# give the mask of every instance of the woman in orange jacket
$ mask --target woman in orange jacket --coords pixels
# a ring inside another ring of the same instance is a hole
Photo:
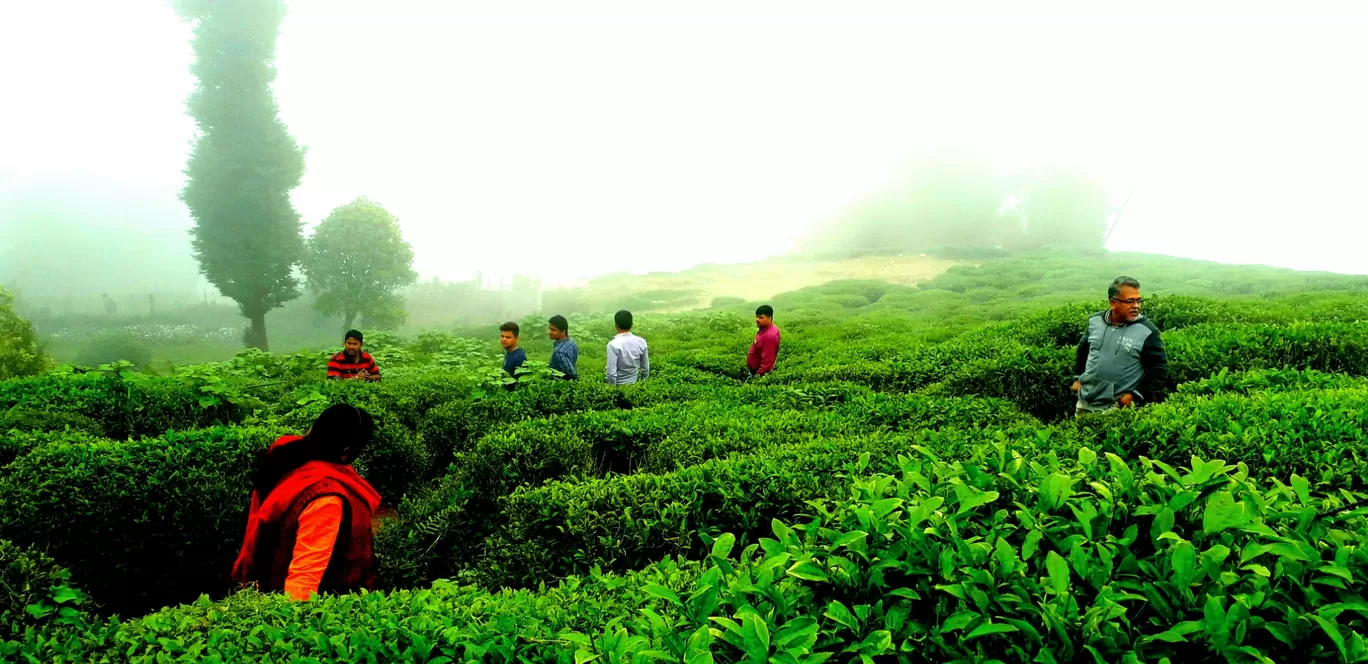
[[[232,580],[239,584],[254,585],[264,592],[283,591],[297,600],[308,600],[311,594],[327,592],[344,593],[362,588],[373,589],[377,564],[372,548],[372,518],[381,501],[378,492],[350,466],[372,437],[375,425],[369,413],[348,404],[337,404],[327,408],[303,436],[283,436],[259,457],[244,543],[232,571]]]

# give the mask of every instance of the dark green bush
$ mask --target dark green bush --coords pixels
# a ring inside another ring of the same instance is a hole
[[[167,431],[199,428],[221,423],[225,416],[237,422],[243,414],[239,411],[203,408],[200,403],[200,393],[193,385],[178,379],[138,375],[123,377],[91,373],[72,375],[51,375],[0,382],[0,410],[43,410],[71,413],[95,420],[109,437],[117,439],[159,435]]]
[[[620,616],[632,616],[633,629],[650,628],[638,610],[653,605],[661,590],[684,596],[698,579],[698,564],[663,561],[647,570],[620,577],[603,575],[570,580],[543,590],[491,594],[477,587],[441,581],[420,590],[319,597],[309,602],[295,602],[282,595],[243,591],[217,603],[204,599],[123,623],[91,625],[83,638],[65,638],[58,632],[0,646],[0,657],[8,661],[47,661],[84,662],[109,661],[331,662],[348,661],[405,662],[483,661],[498,662],[534,661],[574,663],[576,650],[591,639],[612,638],[618,629],[606,623]]]
[[[926,431],[914,439],[905,434],[830,439],[771,448],[757,455],[712,460],[671,473],[619,476],[598,480],[574,479],[523,488],[505,498],[497,528],[484,544],[485,556],[473,567],[490,586],[533,584],[539,579],[554,578],[598,566],[619,570],[637,568],[664,555],[696,555],[701,544],[695,534],[733,532],[746,541],[755,541],[773,518],[790,518],[807,513],[808,501],[824,495],[841,482],[841,475],[862,469],[855,461],[863,454],[870,454],[875,469],[897,468],[896,455],[911,452],[913,444],[924,443],[946,451],[967,445],[968,439],[958,432],[946,436]]]
[[[151,348],[144,342],[122,333],[108,333],[89,342],[77,353],[75,364],[88,367],[95,367],[124,360],[131,363],[135,367],[145,367],[150,364],[153,358]]]
[[[1124,458],[1143,456],[1179,465],[1195,456],[1203,458],[1223,457],[1233,463],[1246,463],[1257,477],[1301,475],[1312,481],[1338,487],[1357,488],[1364,486],[1368,463],[1368,390],[1362,388],[1304,392],[1229,394],[1174,400],[1164,404],[1088,417],[1060,427],[1067,435],[1072,428],[1078,444],[1114,452]]]
[[[420,426],[423,438],[432,449],[438,451],[439,460],[449,450],[456,454],[467,449],[469,443],[499,425],[545,416],[590,410],[607,410],[630,406],[619,390],[591,380],[546,382],[529,384],[513,392],[491,395],[482,399],[454,401],[432,409],[427,413]]]
[[[51,432],[47,431],[27,431],[16,429],[4,430],[0,429],[0,466],[4,466],[35,449],[52,444],[75,444],[107,442],[107,439],[87,433],[76,431]]]
[[[1362,388],[1368,387],[1368,378],[1310,370],[1288,369],[1268,369],[1232,372],[1223,368],[1219,373],[1202,380],[1180,384],[1172,398],[1191,398],[1231,393],[1247,395],[1265,393]]]
[[[76,413],[62,411],[24,408],[0,412],[0,431],[15,430],[29,432],[76,432],[99,436],[105,436],[104,428],[95,419]]]
[[[202,593],[226,589],[227,575],[243,537],[253,456],[277,437],[277,432],[254,428],[215,428],[138,441],[45,445],[13,461],[0,476],[0,495],[5,496],[6,508],[0,511],[0,537],[46,552],[74,573],[96,600],[108,610],[128,616],[190,600]]]
[[[381,495],[385,504],[397,504],[419,481],[428,477],[431,468],[432,458],[420,435],[416,434],[394,422],[380,422],[373,439],[355,463],[356,469]]]

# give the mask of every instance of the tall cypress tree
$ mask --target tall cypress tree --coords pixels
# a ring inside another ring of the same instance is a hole
[[[270,86],[275,77],[275,47],[285,9],[281,0],[178,0],[176,7],[182,18],[193,25],[195,61],[191,69],[200,82],[188,101],[188,111],[199,127],[185,173],[189,177],[181,196],[194,218],[193,245],[202,272],[223,294],[237,302],[243,315],[252,322],[245,341],[249,346],[268,349],[265,315],[301,294],[294,268],[303,255],[302,223],[288,196],[301,180],[304,169],[304,153],[278,116],[278,107]]]

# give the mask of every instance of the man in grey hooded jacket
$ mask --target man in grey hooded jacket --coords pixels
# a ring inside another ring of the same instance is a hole
[[[1118,408],[1126,408],[1160,400],[1166,387],[1169,372],[1166,355],[1158,328],[1141,314],[1142,301],[1137,280],[1127,277],[1117,277],[1108,289],[1110,308],[1090,316],[1076,352],[1074,391],[1078,394],[1076,415]]]

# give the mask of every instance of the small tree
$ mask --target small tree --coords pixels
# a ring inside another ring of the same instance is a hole
[[[0,380],[42,373],[49,366],[49,361],[45,353],[41,349],[36,332],[30,322],[19,315],[13,307],[14,296],[7,290],[0,286]]]
[[[290,191],[299,185],[304,169],[303,153],[280,119],[270,85],[276,74],[274,63],[275,47],[285,7],[280,0],[175,0],[181,17],[194,25],[193,48],[196,58],[191,70],[200,82],[188,101],[188,113],[195,119],[198,131],[186,170],[188,180],[181,196],[194,219],[193,246],[203,274],[224,295],[236,301],[251,325],[245,339],[249,346],[268,349],[265,314],[300,295],[294,268],[303,255],[300,219],[290,200]]]
[[[315,308],[322,313],[344,316],[346,328],[351,328],[358,315],[363,316],[369,326],[384,328],[397,326],[405,320],[403,301],[396,291],[417,281],[417,274],[412,270],[413,252],[409,243],[404,240],[397,219],[379,204],[360,196],[354,201],[335,209],[320,223],[307,243],[306,259],[303,265],[310,291],[315,294]]]

